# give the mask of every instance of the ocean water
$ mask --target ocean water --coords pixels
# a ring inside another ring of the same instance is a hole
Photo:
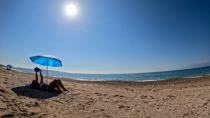
[[[49,76],[59,77],[66,78],[71,78],[79,80],[87,80],[94,81],[92,80],[101,81],[115,80],[132,81],[150,81],[161,80],[177,78],[184,77],[193,77],[209,75],[210,73],[210,66],[207,67],[197,68],[181,70],[170,71],[158,72],[140,73],[119,74],[86,74],[70,73],[54,71],[49,71]],[[15,68],[16,70],[27,73],[34,73],[33,69],[17,68]],[[43,70],[43,74],[46,74],[46,72],[47,71]]]

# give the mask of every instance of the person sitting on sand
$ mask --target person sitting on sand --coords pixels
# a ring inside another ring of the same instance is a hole
[[[49,85],[43,82],[42,70],[36,67],[37,68],[34,68],[35,73],[35,77],[36,79],[32,81],[32,87],[43,90],[47,90],[51,92],[52,92],[54,91],[58,93],[62,93],[64,91],[68,91],[64,86],[61,81],[61,80],[56,79],[52,81]],[[40,84],[38,81],[38,72],[40,73],[40,78],[41,76]]]

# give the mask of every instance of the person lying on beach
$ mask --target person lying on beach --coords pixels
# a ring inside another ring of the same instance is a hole
[[[64,86],[61,81],[61,80],[56,79],[49,83],[49,85],[43,82],[42,70],[36,67],[35,69],[34,67],[35,75],[35,80],[32,81],[31,87],[34,88],[42,90],[47,90],[51,92],[56,91],[54,92],[61,93],[64,91],[68,91]],[[40,83],[39,84],[38,77],[38,72],[40,73],[40,77],[41,77]]]

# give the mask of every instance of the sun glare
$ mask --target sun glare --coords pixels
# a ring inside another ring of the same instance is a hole
[[[65,11],[66,15],[71,16],[72,17],[77,15],[78,13],[78,8],[76,4],[70,3],[71,4],[67,4],[65,7]]]

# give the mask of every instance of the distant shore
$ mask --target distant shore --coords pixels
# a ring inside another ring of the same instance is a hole
[[[200,117],[205,118],[210,118],[210,76],[199,77],[195,78],[181,78],[166,80],[142,82],[128,81],[83,81],[71,79],[61,78],[64,84],[69,91],[68,93],[63,93],[58,95],[44,91],[40,91],[24,87],[26,84],[31,82],[34,78],[34,74],[28,74],[15,71],[10,71],[0,68],[0,116],[10,116],[20,118],[35,117],[33,118],[39,117],[50,118],[55,117],[70,118],[68,117],[77,118],[142,118],[175,118],[179,117],[184,118],[196,118]],[[49,81],[52,81],[56,77],[49,77]]]

